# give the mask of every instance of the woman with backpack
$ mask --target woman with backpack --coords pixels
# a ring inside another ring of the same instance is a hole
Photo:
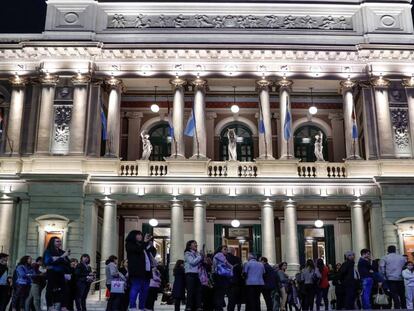
[[[329,307],[328,293],[329,289],[329,278],[328,280],[329,269],[324,263],[324,262],[320,257],[317,261],[317,269],[321,275],[318,286],[316,290],[317,290],[316,307],[317,311],[319,311],[321,306],[321,302],[323,298],[324,304],[324,310],[327,310]]]
[[[222,311],[224,306],[225,306],[224,297],[230,284],[230,280],[233,275],[232,269],[232,265],[228,262],[226,258],[228,251],[227,246],[223,245],[218,248],[213,258],[213,269],[214,291],[214,311]]]
[[[308,259],[304,268],[301,274],[301,280],[303,283],[303,293],[302,310],[313,310],[314,300],[317,286],[318,287],[321,275],[318,269],[315,269],[314,263],[312,259]]]

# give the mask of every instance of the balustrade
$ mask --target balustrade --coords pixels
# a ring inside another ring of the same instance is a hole
[[[344,163],[340,163],[318,162],[313,163],[299,163],[298,168],[298,176],[305,178],[317,178],[315,177],[324,178],[345,178],[347,177],[345,165]]]

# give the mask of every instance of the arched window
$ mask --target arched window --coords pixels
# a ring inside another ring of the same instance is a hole
[[[323,133],[323,151],[324,159],[328,161],[327,137],[323,130],[316,126],[312,125],[305,125],[300,127],[295,131],[294,136],[294,150],[295,158],[300,159],[304,162],[312,162],[316,161],[316,157],[314,151],[315,135],[318,135],[320,131]]]
[[[151,152],[150,160],[155,161],[163,161],[165,157],[169,157],[171,153],[171,138],[169,135],[169,126],[167,122],[163,122],[154,126],[149,132],[150,137],[150,141],[153,147],[152,154]]]
[[[235,122],[228,125],[221,131],[220,138],[220,160],[223,161],[228,160],[228,142],[227,133],[228,129],[235,129],[236,135],[238,136],[237,149],[237,157],[238,161],[252,161],[254,153],[253,150],[253,139],[251,130],[246,126],[240,123]]]

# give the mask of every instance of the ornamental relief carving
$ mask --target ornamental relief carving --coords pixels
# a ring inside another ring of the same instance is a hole
[[[52,147],[52,153],[67,153],[69,150],[70,126],[71,119],[72,115],[72,105],[54,105],[54,127]]]
[[[410,153],[410,142],[409,129],[409,125],[408,108],[391,108],[391,118],[393,130],[395,147],[396,147],[397,154],[401,154]]]
[[[328,16],[298,16],[290,15],[286,16],[274,15],[261,16],[249,15],[203,15],[199,14],[193,15],[186,15],[182,14],[176,15],[149,15],[139,14],[136,16],[125,16],[121,14],[108,15],[107,28],[134,28],[138,29],[157,28],[236,28],[241,29],[245,28],[256,29],[309,29],[332,30],[353,30],[351,17],[346,17],[342,16],[338,17]]]

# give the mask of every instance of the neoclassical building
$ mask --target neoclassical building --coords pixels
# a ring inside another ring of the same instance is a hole
[[[45,28],[42,34],[0,35],[1,156],[0,161],[0,251],[11,253],[12,263],[25,254],[38,256],[51,236],[59,235],[75,257],[85,252],[91,255],[94,267],[99,270],[108,255],[125,256],[123,241],[129,230],[137,229],[154,234],[159,260],[170,266],[183,256],[185,242],[193,238],[209,252],[222,244],[233,246],[244,260],[249,252],[268,257],[271,263],[287,261],[292,274],[309,258],[322,258],[330,265],[342,260],[345,251],[370,247],[375,257],[383,256],[386,246],[392,244],[410,256],[414,249],[414,36],[410,1],[317,1],[306,0],[299,4],[291,1],[165,2],[114,2],[90,0],[49,0]],[[148,150],[141,137],[147,135],[152,147],[149,159],[142,159],[143,152]]]

